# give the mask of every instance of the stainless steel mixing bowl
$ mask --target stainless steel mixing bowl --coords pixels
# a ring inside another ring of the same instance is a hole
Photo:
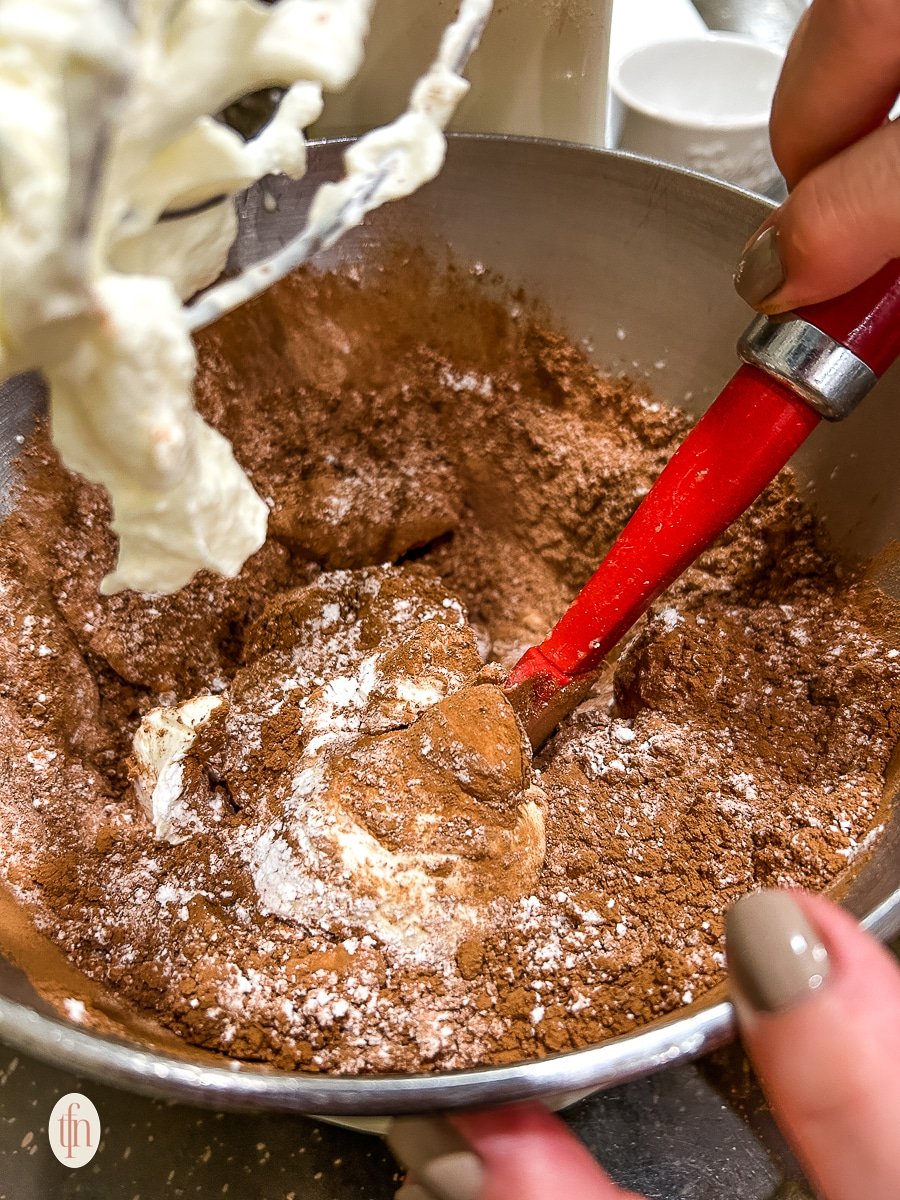
[[[659,397],[700,413],[735,369],[734,343],[750,314],[732,291],[731,272],[742,243],[768,211],[765,201],[705,178],[626,156],[557,144],[488,137],[454,138],[443,174],[419,194],[381,212],[329,254],[328,263],[358,261],[399,236],[442,252],[447,244],[460,263],[480,263],[544,302],[562,327],[591,347],[597,362],[615,369],[646,370]],[[730,1038],[732,1010],[720,991],[636,1032],[586,1049],[515,1065],[430,1075],[347,1078],[291,1073],[220,1058],[164,1039],[156,1043],[123,1023],[115,1035],[101,1036],[60,1019],[13,964],[0,958],[0,1038],[40,1058],[133,1090],[225,1108],[369,1114],[547,1097],[616,1084],[695,1056]],[[840,427],[821,428],[795,460],[812,502],[825,518],[840,556],[870,560],[900,535],[900,498],[896,484],[897,447],[900,442],[900,371],[893,371],[856,414]],[[284,180],[269,181],[245,198],[235,264],[250,262],[278,246],[298,226],[310,183],[337,173],[341,146],[324,144],[312,154],[312,177],[300,186]],[[895,806],[877,846],[846,886],[845,902],[877,935],[891,936],[900,928],[900,808]],[[19,379],[0,392],[0,483],[9,479],[9,461],[42,402],[34,379]]]

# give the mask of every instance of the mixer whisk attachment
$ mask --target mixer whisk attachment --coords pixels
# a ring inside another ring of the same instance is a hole
[[[361,67],[373,0],[280,0],[267,6],[242,0],[89,0],[74,8],[64,0],[6,0],[0,12],[0,57],[0,330],[0,378],[37,367],[49,381],[53,439],[66,465],[107,488],[120,555],[102,590],[177,591],[202,567],[232,577],[265,540],[268,510],[233,457],[229,443],[201,419],[192,402],[195,361],[190,333],[249,299],[357,224],[375,207],[413,191],[440,171],[446,148],[444,129],[468,86],[461,74],[491,12],[491,0],[462,0],[431,67],[414,86],[407,110],[390,124],[367,133],[346,152],[344,179],[318,188],[304,230],[273,257],[208,290],[186,309],[183,303],[220,278],[238,229],[233,197],[268,174],[300,178],[306,171],[306,128],[322,114],[324,92],[341,90]],[[285,89],[270,121],[248,141],[215,117],[236,99],[276,85]]]

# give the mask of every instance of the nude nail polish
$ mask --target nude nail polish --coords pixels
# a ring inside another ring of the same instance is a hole
[[[770,890],[749,894],[736,902],[726,916],[726,951],[731,986],[753,1010],[771,1013],[782,1012],[801,1003],[817,992],[825,983],[830,969],[827,950],[797,903],[788,893]]]
[[[754,237],[746,247],[734,275],[734,286],[740,297],[752,306],[758,305],[769,297],[784,284],[786,276],[780,253],[778,230],[773,226],[769,226]]]
[[[392,1120],[386,1135],[387,1144],[402,1164],[414,1172],[416,1181],[413,1187],[417,1187],[433,1200],[477,1200],[482,1188],[484,1173],[481,1161],[471,1148],[444,1118],[400,1117]]]
[[[405,1183],[396,1191],[394,1200],[435,1200],[434,1196],[419,1185],[415,1183]]]

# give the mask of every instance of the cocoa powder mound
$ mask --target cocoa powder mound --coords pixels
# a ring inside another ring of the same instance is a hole
[[[895,620],[834,566],[787,473],[654,607],[616,660],[604,685],[559,732],[529,769],[545,799],[546,858],[526,894],[496,894],[450,955],[401,956],[361,918],[302,923],[267,911],[248,849],[263,820],[214,721],[187,766],[204,806],[198,828],[177,845],[157,839],[128,779],[132,738],[144,713],[208,692],[245,718],[245,738],[261,737],[253,769],[271,791],[290,782],[309,731],[283,713],[253,725],[251,695],[270,696],[274,654],[282,681],[296,680],[295,705],[382,650],[414,691],[442,671],[449,694],[473,682],[481,659],[506,665],[550,626],[627,519],[690,423],[633,383],[608,379],[520,298],[499,302],[484,282],[409,253],[362,276],[300,273],[201,335],[198,392],[202,412],[227,435],[271,511],[270,540],[233,582],[202,574],[176,597],[98,596],[97,585],[114,557],[102,493],[61,470],[41,429],[23,454],[21,495],[0,544],[0,679],[2,880],[70,962],[135,1009],[198,1046],[287,1068],[351,1072],[446,1069],[532,1057],[597,1042],[695,1000],[723,980],[722,912],[742,892],[772,883],[828,888],[879,833],[886,763],[900,732],[900,657]],[[411,625],[392,649],[390,624],[341,601],[388,561],[398,604],[465,607],[428,642]],[[410,807],[394,822],[371,757],[379,731],[365,727],[368,749],[352,742],[345,771],[368,780],[353,814],[387,839],[409,838]],[[359,719],[408,725],[376,689]],[[410,797],[419,786],[405,749],[398,759]],[[331,606],[339,608],[344,650],[330,639]]]

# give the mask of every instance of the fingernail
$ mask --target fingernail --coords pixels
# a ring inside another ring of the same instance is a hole
[[[771,1013],[780,1012],[797,1005],[820,989],[828,976],[830,968],[826,948],[794,899],[785,892],[768,890],[746,895],[736,902],[726,915],[726,951],[731,984],[754,1010]]]
[[[435,1200],[433,1193],[428,1192],[423,1188],[417,1184],[411,1184],[405,1183],[395,1192],[395,1200]]]
[[[758,305],[781,287],[786,278],[785,272],[779,249],[779,237],[777,229],[770,225],[754,237],[745,248],[734,276],[734,286],[743,300],[752,306]]]
[[[484,1173],[481,1161],[468,1144],[447,1121],[442,1118],[400,1117],[391,1122],[386,1137],[389,1147],[404,1166],[413,1171],[416,1177],[416,1186],[425,1191],[428,1200],[476,1200],[481,1191]]]

